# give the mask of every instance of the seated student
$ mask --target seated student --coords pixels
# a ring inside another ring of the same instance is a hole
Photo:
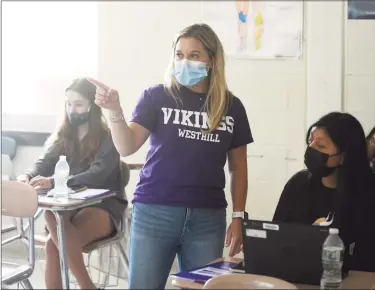
[[[287,182],[281,196],[273,220],[284,222],[291,222],[336,227],[340,229],[340,235],[348,249],[353,253],[349,261],[349,268],[366,271],[375,271],[375,211],[373,174],[370,169],[367,157],[367,146],[363,129],[359,121],[350,114],[334,112],[324,116],[310,127],[307,136],[308,147],[305,154],[305,163],[308,168],[297,173]]]
[[[370,162],[370,165],[374,173],[375,173],[375,126],[370,132],[366,138],[366,139],[368,143],[368,158]]]
[[[58,130],[46,143],[45,154],[35,162],[32,170],[25,175],[18,177],[19,181],[26,182],[38,189],[48,189],[53,188],[54,182],[53,176],[55,167],[60,155],[66,155],[70,168],[70,176],[67,183],[69,187],[86,186],[90,188],[100,188],[111,189],[117,193],[115,197],[105,199],[102,203],[75,211],[67,212],[64,217],[66,250],[67,254],[67,262],[81,289],[96,289],[86,270],[82,254],[84,246],[94,241],[108,237],[114,234],[118,228],[127,204],[124,198],[124,185],[121,174],[119,154],[115,148],[107,126],[103,119],[101,109],[94,102],[96,91],[96,87],[84,78],[75,80],[66,90],[65,118]],[[57,244],[56,223],[53,213],[46,211],[45,215],[47,227],[50,237],[46,244],[46,264],[45,281],[47,289],[62,289],[61,281],[59,256]]]

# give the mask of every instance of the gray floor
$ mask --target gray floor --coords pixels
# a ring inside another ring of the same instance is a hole
[[[23,263],[27,264],[27,252],[25,246],[20,243],[16,242],[12,244],[7,245],[2,248],[2,261],[10,262]],[[34,272],[30,279],[30,281],[34,289],[46,289],[44,282],[45,261],[43,251],[41,250],[37,250],[37,260]],[[127,280],[117,279],[112,276],[109,280],[109,286],[106,287],[106,289],[127,289],[128,285]],[[99,275],[99,273],[95,268],[90,268],[90,272],[92,279],[94,283],[99,282],[99,279],[103,279],[103,275]],[[167,289],[172,289],[171,281],[169,279],[166,286]],[[79,289],[79,287],[72,282],[71,285],[71,289]],[[176,273],[178,269],[175,263],[171,272]],[[17,285],[12,285],[9,289],[17,289]]]

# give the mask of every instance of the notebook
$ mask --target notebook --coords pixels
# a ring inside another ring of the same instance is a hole
[[[94,198],[105,195],[111,193],[111,190],[105,189],[88,189],[75,193],[69,194],[69,199],[77,199],[84,200]]]
[[[72,199],[85,200],[98,197],[104,195],[109,194],[111,191],[107,189],[94,189],[80,188],[82,189],[78,189],[72,190],[74,189],[69,189],[69,199]],[[48,197],[53,197],[54,191],[54,189],[50,190],[48,190],[44,192],[42,191],[36,191],[41,195],[45,195]]]
[[[54,189],[36,189],[38,195],[47,195],[45,196],[49,197],[53,196],[54,192]],[[77,186],[79,187],[69,188],[68,187],[69,193],[69,194],[73,194],[87,189],[87,187],[83,186]]]
[[[188,271],[184,271],[179,273],[170,275],[170,277],[190,281],[196,283],[204,284],[206,282],[210,279],[217,276],[224,275],[232,273],[232,268],[237,267],[238,263],[229,262],[225,261],[222,261],[192,269]]]

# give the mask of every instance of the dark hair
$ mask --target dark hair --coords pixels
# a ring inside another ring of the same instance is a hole
[[[70,86],[68,86],[65,90],[65,92],[68,92],[69,90],[74,91],[78,93],[90,101],[90,103],[93,103],[95,99],[96,89],[96,87],[85,78],[76,78],[78,79],[74,79]]]
[[[368,194],[372,184],[373,179],[367,155],[367,144],[364,131],[359,121],[353,116],[347,113],[336,112],[332,112],[320,118],[318,121],[311,125],[307,132],[306,141],[308,143],[311,132],[314,128],[320,128],[324,129],[338,149],[343,154],[343,164],[337,169],[337,180],[339,196],[340,201],[338,201],[339,220],[343,221],[344,219],[349,218],[350,213],[354,207],[353,203],[361,199]]]
[[[90,108],[88,124],[88,131],[85,137],[80,141],[77,134],[77,128],[70,123],[65,108],[64,109],[64,120],[57,130],[57,135],[49,151],[52,151],[56,154],[62,155],[63,154],[67,156],[68,162],[73,161],[79,164],[86,160],[89,162],[94,159],[94,157],[100,145],[100,143],[103,137],[109,134],[109,131],[102,114],[101,108],[94,103],[96,91],[96,87],[85,78],[78,78],[73,80],[72,84],[66,88],[65,92],[72,91],[77,92],[85,98],[89,100],[90,104]]]

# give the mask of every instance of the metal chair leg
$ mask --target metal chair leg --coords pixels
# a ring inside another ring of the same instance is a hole
[[[119,254],[121,260],[124,266],[127,273],[128,275],[129,271],[129,261],[125,251],[122,246],[121,241],[117,243],[115,243],[115,246]]]
[[[33,289],[32,285],[29,280],[30,279],[26,279],[20,282],[20,283],[23,287],[25,289]]]
[[[16,225],[9,225],[1,229],[1,233],[3,234],[13,231],[17,229]]]

